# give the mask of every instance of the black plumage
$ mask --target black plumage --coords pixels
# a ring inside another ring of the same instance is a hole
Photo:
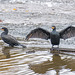
[[[14,47],[15,46],[19,46],[19,45],[25,48],[26,46],[23,45],[18,42],[15,37],[14,37],[10,35],[8,35],[8,29],[5,27],[4,26],[1,30],[5,31],[1,33],[1,38],[5,43],[10,44],[8,45]]]
[[[48,32],[48,31],[41,28],[37,28],[31,31],[26,37],[27,41],[29,38],[38,38],[47,39],[51,39],[52,48],[54,45],[58,45],[59,47],[60,41],[60,37],[62,39],[66,39],[72,37],[74,37],[75,35],[75,27],[71,26],[69,26],[61,31],[59,32],[56,31],[56,27],[54,26],[52,26],[53,31],[52,32]]]
[[[28,40],[30,38],[36,38],[49,39],[50,37],[50,32],[47,31],[41,28],[37,28],[33,30],[26,36],[26,40]]]
[[[58,45],[59,47],[60,40],[60,36],[59,32],[56,31],[56,27],[54,26],[52,26],[53,31],[50,33],[50,36],[52,47],[55,45]]]

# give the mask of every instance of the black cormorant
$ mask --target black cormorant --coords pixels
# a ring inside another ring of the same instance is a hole
[[[18,42],[15,37],[14,37],[10,35],[8,35],[8,29],[5,27],[4,26],[1,30],[5,31],[1,33],[1,39],[6,43],[10,45],[8,46],[14,47],[15,46],[19,46],[19,45],[23,47],[23,48],[27,47],[23,45]]]
[[[53,31],[50,33],[50,35],[52,47],[55,45],[58,45],[59,47],[60,39],[60,34],[56,31],[56,27],[54,26],[52,26]]]
[[[72,37],[74,37],[75,35],[75,27],[71,26],[69,26],[63,30],[59,32],[56,31],[56,27],[54,26],[52,26],[53,31],[52,32],[48,32],[48,31],[41,28],[37,28],[33,30],[26,36],[26,40],[28,40],[30,38],[37,38],[48,39],[46,40],[51,39],[52,48],[54,45],[58,45],[59,46],[60,41],[60,37],[62,39],[66,39]]]

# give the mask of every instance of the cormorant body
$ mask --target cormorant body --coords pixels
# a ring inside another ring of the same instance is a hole
[[[59,45],[60,41],[60,35],[56,30],[56,29],[52,31],[50,35],[51,37],[51,42],[52,46],[55,45]]]

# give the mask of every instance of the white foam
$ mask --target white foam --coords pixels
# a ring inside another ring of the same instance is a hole
[[[45,5],[46,3],[48,7],[52,7],[53,6],[51,2],[46,2]]]

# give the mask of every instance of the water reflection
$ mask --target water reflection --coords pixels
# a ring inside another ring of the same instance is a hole
[[[2,51],[3,53],[6,57],[6,58],[10,58],[10,49],[13,49],[10,47],[3,47]]]
[[[71,69],[71,71],[75,71],[75,65],[74,64],[75,64],[75,60],[72,60],[70,58],[69,59],[65,58],[65,59],[61,59],[61,56],[59,54],[54,54],[52,57],[53,59],[51,62],[50,60],[46,61],[44,63],[41,63],[41,64],[30,65],[30,69],[33,70],[35,73],[43,74],[46,73],[47,71],[55,70],[56,71],[56,75],[59,75],[60,72],[62,69]],[[70,61],[71,60],[71,61]]]

